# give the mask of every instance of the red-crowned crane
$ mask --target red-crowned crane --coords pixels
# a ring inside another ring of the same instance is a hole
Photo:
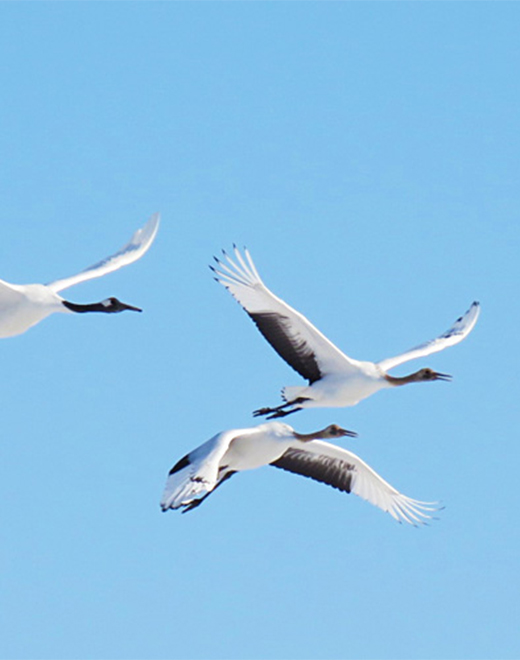
[[[280,422],[268,422],[252,428],[235,429],[221,432],[179,460],[170,471],[161,501],[162,510],[183,509],[183,513],[189,511],[198,506],[218,487],[237,472],[270,465],[317,480],[347,493],[351,492],[388,513],[396,520],[416,525],[427,522],[439,508],[436,504],[414,500],[400,493],[381,477],[360,458],[351,452],[322,440],[356,435],[334,424],[314,433],[304,434],[297,433],[291,426]]]
[[[479,316],[480,307],[478,302],[474,302],[466,313],[455,322],[451,328],[438,337],[395,357],[386,359],[376,363],[356,360],[343,353],[301,314],[271,292],[262,281],[248,251],[244,250],[245,258],[234,246],[234,260],[224,252],[225,261],[215,258],[218,267],[210,266],[218,282],[227,288],[255,323],[262,334],[280,356],[308,382],[308,386],[286,386],[282,391],[283,404],[276,407],[265,407],[254,412],[254,416],[269,415],[268,419],[286,416],[304,408],[353,406],[381,389],[417,382],[440,380],[450,380],[450,376],[425,368],[404,377],[394,377],[387,373],[389,369],[411,360],[429,355],[459,343],[471,332]]]

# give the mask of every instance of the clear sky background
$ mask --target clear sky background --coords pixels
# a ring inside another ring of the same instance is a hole
[[[0,4],[0,277],[14,283],[44,282],[73,274],[117,249],[157,210],[163,214],[158,238],[144,259],[114,274],[66,291],[74,302],[93,302],[112,295],[145,309],[144,314],[53,316],[18,338],[1,340],[0,547],[1,574],[0,657],[16,659],[463,659],[520,657],[518,300],[520,223],[520,7],[519,3],[4,3]],[[343,441],[403,493],[418,499],[442,501],[446,508],[430,527],[411,528],[355,497],[270,467],[237,476],[192,514],[160,513],[159,502],[168,469],[185,453],[223,429],[253,425],[252,409],[278,403],[280,387],[303,382],[272,350],[226,291],[214,282],[207,267],[213,254],[236,243],[248,246],[266,283],[353,357],[378,361],[440,334],[477,298],[483,306],[478,326],[461,345],[394,371],[400,375],[425,365],[454,375],[454,380],[381,392],[351,409],[304,411],[288,419],[305,433],[333,422],[358,431],[361,437]]]

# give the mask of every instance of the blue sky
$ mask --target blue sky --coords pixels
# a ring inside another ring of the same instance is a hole
[[[515,3],[3,3],[0,7],[0,192],[0,278],[17,283],[44,282],[70,275],[118,249],[154,211],[162,212],[162,225],[152,250],[135,265],[66,292],[74,302],[91,302],[113,295],[145,309],[144,314],[53,316],[18,338],[2,340],[0,502],[1,612],[0,657],[16,659],[378,659],[519,658],[519,527],[518,298],[520,224],[519,5]],[[266,283],[354,358],[377,360],[397,354],[442,332],[477,298],[483,311],[475,331],[460,345],[414,364],[453,374],[454,380],[382,392],[351,409],[303,411],[290,419],[304,433],[334,421],[361,434],[344,442],[403,493],[417,499],[442,501],[446,508],[429,528],[411,529],[355,497],[271,468],[237,476],[192,514],[160,513],[159,502],[168,469],[184,454],[222,429],[253,425],[252,409],[278,403],[280,387],[302,381],[267,345],[233,299],[212,280],[207,266],[213,254],[236,243],[248,246]]]

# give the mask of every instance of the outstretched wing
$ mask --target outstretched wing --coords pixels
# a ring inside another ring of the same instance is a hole
[[[345,355],[302,315],[276,296],[265,286],[258,273],[247,249],[244,250],[245,259],[235,246],[234,249],[235,261],[224,252],[225,262],[216,258],[217,268],[211,267],[216,276],[216,280],[228,289],[252,319],[264,337],[279,355],[295,370],[312,384],[326,374],[355,370],[356,361]]]
[[[128,243],[117,252],[93,265],[73,276],[52,282],[47,285],[52,291],[57,292],[88,280],[100,277],[128,265],[141,258],[149,248],[154,240],[157,233],[160,219],[160,213],[155,213],[142,228],[136,231]]]
[[[317,480],[347,493],[351,492],[388,513],[396,520],[414,525],[425,523],[438,508],[435,503],[428,503],[412,499],[400,493],[381,477],[360,458],[347,450],[319,440],[314,440],[307,442],[301,442],[288,449],[279,459],[271,463],[273,466]]]
[[[480,306],[478,302],[473,302],[470,308],[463,316],[459,317],[452,327],[437,338],[424,343],[402,354],[395,357],[386,359],[377,364],[385,372],[396,366],[411,360],[429,355],[443,350],[460,342],[471,332],[477,321],[480,311]]]

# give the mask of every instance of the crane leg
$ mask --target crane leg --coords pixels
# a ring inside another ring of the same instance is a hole
[[[272,415],[268,418],[282,417],[297,411],[302,408],[297,408],[291,411],[285,411],[286,408],[291,407],[295,405],[302,403],[310,399],[307,397],[299,397],[291,401],[272,408],[268,407],[261,408],[253,412],[253,416],[258,417],[256,416]]]

